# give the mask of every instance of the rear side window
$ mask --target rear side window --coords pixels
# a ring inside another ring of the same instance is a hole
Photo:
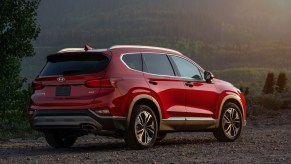
[[[142,63],[142,59],[141,54],[127,54],[123,56],[122,59],[126,64],[129,68],[140,71],[142,71],[142,67],[143,67]]]
[[[107,66],[110,60],[107,56],[100,54],[75,54],[73,55],[54,55],[48,56],[46,65],[40,74],[40,76],[44,76],[63,75],[78,75],[95,73],[103,71]]]
[[[152,73],[152,74],[165,75],[175,76],[173,69],[167,56],[166,55],[158,54],[147,53],[143,55],[147,69],[146,73],[147,72]]]

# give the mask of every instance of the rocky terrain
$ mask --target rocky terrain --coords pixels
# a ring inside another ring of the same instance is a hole
[[[0,163],[190,163],[231,163],[235,162],[244,163],[291,163],[291,110],[284,110],[279,112],[274,112],[265,114],[248,119],[247,127],[243,129],[242,135],[237,141],[230,143],[223,143],[219,142],[213,137],[212,133],[174,133],[170,134],[163,140],[156,143],[154,147],[146,150],[132,150],[126,146],[122,139],[117,139],[104,137],[86,136],[79,138],[73,147],[65,149],[54,149],[48,146],[43,137],[36,140],[30,140],[12,139],[8,142],[0,142]]]

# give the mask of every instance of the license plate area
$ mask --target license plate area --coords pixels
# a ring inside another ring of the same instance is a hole
[[[71,87],[69,86],[57,86],[56,89],[55,95],[58,96],[70,96],[71,92]]]

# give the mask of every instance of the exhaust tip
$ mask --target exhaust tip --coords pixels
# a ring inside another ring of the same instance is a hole
[[[94,125],[86,124],[82,124],[81,127],[82,130],[89,131],[97,131],[97,129]]]

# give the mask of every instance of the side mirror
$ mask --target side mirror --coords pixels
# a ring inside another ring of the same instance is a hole
[[[205,71],[204,73],[204,77],[206,81],[206,82],[210,83],[213,78],[214,78],[214,75],[209,71]]]

